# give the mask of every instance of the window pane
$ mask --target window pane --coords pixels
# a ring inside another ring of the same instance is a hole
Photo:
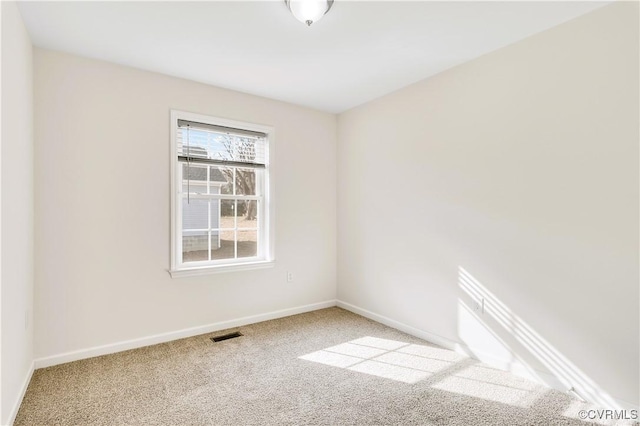
[[[217,229],[222,227],[221,222],[221,210],[223,206],[223,203],[229,200],[218,200],[214,199],[209,201],[210,205],[209,209],[210,219],[210,223],[211,229]]]
[[[258,237],[257,239],[258,232],[256,229],[251,231],[237,231],[238,245],[238,250],[237,248],[239,258],[248,257],[252,257],[257,256],[257,247]]]
[[[204,229],[208,229],[208,200],[194,199],[187,200],[187,198],[183,198],[182,225],[182,230]]]
[[[234,229],[236,225],[235,224],[236,200],[220,200],[220,218],[214,218],[213,215],[217,213],[212,208],[212,228],[214,222],[218,222],[220,228],[225,229]]]
[[[217,230],[212,230],[211,233],[211,250],[216,250],[220,248],[221,246],[221,232],[223,231]]]
[[[258,189],[260,182],[261,175],[264,170],[256,169],[251,169],[237,168],[236,173],[236,194],[245,195],[259,195]]]
[[[215,194],[233,194],[233,181],[234,171],[232,167],[209,166],[210,168],[210,173],[209,177],[210,181],[210,193]]]
[[[207,190],[207,165],[188,164],[182,163],[182,191],[185,193],[200,193],[205,194]]]
[[[212,234],[216,233],[215,238],[212,236],[212,243],[211,258],[212,260],[231,259],[235,258],[235,231],[212,231]]]
[[[237,228],[258,228],[258,212],[259,201],[255,200],[238,200],[238,211],[240,214],[237,219]]]
[[[182,252],[183,262],[205,261],[208,260],[208,231],[184,231],[182,241]]]

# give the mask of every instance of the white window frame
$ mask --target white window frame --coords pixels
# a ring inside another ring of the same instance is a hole
[[[257,269],[273,267],[275,263],[274,252],[275,208],[273,182],[273,163],[275,148],[275,131],[274,127],[175,110],[171,110],[171,168],[170,172],[171,180],[171,262],[169,272],[173,278],[243,270]],[[263,215],[262,226],[258,235],[259,246],[257,251],[260,255],[256,258],[220,260],[203,265],[196,266],[182,263],[182,225],[181,209],[182,201],[181,196],[182,186],[177,180],[180,175],[177,148],[177,140],[178,120],[184,120],[258,132],[266,133],[266,157],[264,173],[264,198],[258,213]]]

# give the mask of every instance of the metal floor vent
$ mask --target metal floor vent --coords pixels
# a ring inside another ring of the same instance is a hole
[[[231,333],[215,337],[213,337],[210,339],[214,342],[218,342],[243,336],[240,332],[234,332],[232,333]]]

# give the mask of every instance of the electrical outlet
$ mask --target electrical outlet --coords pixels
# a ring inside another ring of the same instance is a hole
[[[293,280],[293,273],[289,271],[287,271],[287,282],[292,282]]]

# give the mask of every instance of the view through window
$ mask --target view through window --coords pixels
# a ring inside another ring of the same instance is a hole
[[[264,260],[268,260],[267,198],[268,164],[268,134],[262,131],[221,125],[213,118],[198,121],[177,118],[175,124],[175,163],[174,176],[177,199],[174,203],[174,269],[214,266]]]

